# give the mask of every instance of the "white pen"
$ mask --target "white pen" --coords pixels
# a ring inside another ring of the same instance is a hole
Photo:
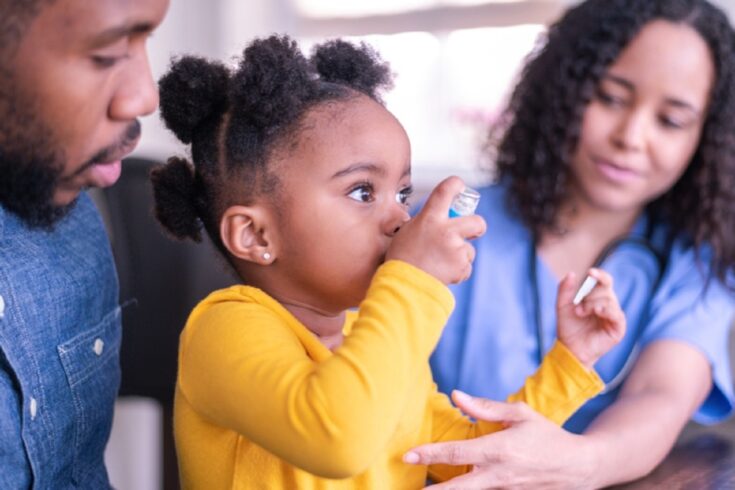
[[[587,275],[576,294],[573,300],[573,304],[576,305],[580,304],[583,299],[592,291],[597,284],[598,280],[590,275]]]

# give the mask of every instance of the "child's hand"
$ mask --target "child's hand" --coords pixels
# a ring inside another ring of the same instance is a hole
[[[613,278],[603,270],[592,268],[588,274],[597,279],[598,283],[589,295],[578,305],[572,304],[578,285],[574,273],[569,273],[561,282],[558,289],[557,304],[557,335],[560,341],[590,370],[597,360],[614,346],[623,338],[626,328],[626,319],[612,288]]]
[[[477,215],[463,217],[449,218],[449,209],[454,196],[463,190],[466,185],[457,177],[449,177],[440,183],[432,192],[421,211],[410,221],[402,226],[386,252],[386,260],[395,259],[407,262],[434,276],[445,284],[457,283],[466,279],[470,276],[475,255],[474,247],[466,241],[483,235],[486,229],[485,221]]]

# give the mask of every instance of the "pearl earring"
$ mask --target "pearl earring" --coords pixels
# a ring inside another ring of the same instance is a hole
[[[268,261],[269,260],[270,260],[272,256],[269,252],[264,252],[262,256],[264,260]]]

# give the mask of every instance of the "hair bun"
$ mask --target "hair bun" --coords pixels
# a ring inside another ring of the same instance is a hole
[[[202,237],[197,202],[199,198],[193,166],[185,159],[177,157],[171,157],[165,165],[158,165],[153,168],[150,175],[153,187],[154,203],[154,213],[157,219],[170,234],[176,238],[182,240],[189,238],[197,242],[201,241]]]
[[[293,119],[294,115],[299,113],[304,104],[312,95],[314,91],[309,63],[300,50],[296,42],[287,36],[274,36],[255,40],[245,49],[232,85],[233,114],[236,122],[259,129],[268,128]]]
[[[166,125],[183,143],[191,143],[196,129],[205,121],[213,117],[223,114],[227,106],[227,93],[229,77],[229,71],[223,64],[199,57],[185,56],[173,61],[169,70],[159,81],[160,103],[161,116]]]
[[[376,89],[388,89],[392,84],[392,76],[388,64],[382,60],[377,52],[364,43],[357,45],[341,40],[332,40],[317,46],[310,60],[323,81],[347,85],[374,98],[377,98]]]

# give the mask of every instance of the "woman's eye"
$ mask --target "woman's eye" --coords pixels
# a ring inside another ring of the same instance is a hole
[[[672,129],[682,129],[685,125],[678,120],[674,118],[666,116],[660,116],[659,119],[662,125],[667,128]]]
[[[372,186],[366,185],[360,185],[349,192],[348,197],[356,201],[361,202],[372,202],[374,199],[373,190]]]
[[[407,205],[410,198],[413,193],[413,188],[410,186],[399,191],[396,195],[396,201],[400,204]]]
[[[598,100],[602,102],[604,105],[617,107],[625,105],[625,99],[621,98],[606,92],[602,90],[597,90],[597,96]]]

